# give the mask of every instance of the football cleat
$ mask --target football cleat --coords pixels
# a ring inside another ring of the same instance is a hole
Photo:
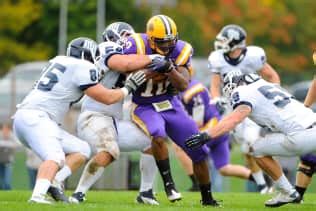
[[[70,203],[73,203],[78,204],[85,201],[86,200],[85,195],[84,193],[80,192],[76,192],[71,195],[73,196],[70,196],[68,200],[69,200]]]
[[[46,195],[40,195],[36,196],[32,196],[28,201],[30,203],[46,204],[52,204],[54,203],[50,200],[48,198]]]
[[[136,199],[136,202],[140,204],[146,204],[155,205],[159,205],[159,203],[155,197],[154,196],[152,189],[150,189],[147,191],[140,192]]]
[[[269,189],[271,189],[266,185],[258,185],[258,189],[261,195],[262,194],[268,194],[269,193]]]
[[[57,188],[59,187],[51,186],[50,186],[47,193],[56,201],[61,201],[65,203],[69,203],[68,197],[65,195],[63,189]]]
[[[276,196],[272,198],[265,202],[265,206],[268,207],[279,207],[286,204],[291,203],[297,203],[301,201],[301,199],[300,194],[296,191],[290,194],[288,193],[284,193],[280,191]]]
[[[207,200],[205,201],[201,200],[201,204],[204,206],[210,206],[217,207],[221,207],[221,204],[219,203],[220,202],[214,199],[209,199],[211,200]]]
[[[165,186],[165,191],[167,195],[168,200],[172,202],[178,201],[182,199],[181,193],[177,191],[173,184],[170,184]]]

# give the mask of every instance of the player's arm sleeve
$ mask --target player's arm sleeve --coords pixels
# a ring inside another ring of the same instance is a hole
[[[242,89],[244,90],[242,90],[238,89],[234,91],[231,96],[231,102],[233,109],[234,109],[240,105],[248,105],[252,110],[255,104],[255,100],[252,96],[252,92],[249,90]],[[242,88],[246,88],[248,87],[244,87]]]
[[[175,61],[175,64],[178,66],[186,66],[188,68],[192,67],[191,66],[191,59],[194,52],[192,47],[189,43],[185,43],[182,49],[181,49],[179,54]]]
[[[252,47],[252,54],[253,54],[251,58],[252,58],[252,62],[253,68],[259,72],[261,71],[264,66],[267,62],[267,59],[264,49],[263,49],[259,47]]]
[[[72,80],[79,88],[80,90],[84,91],[88,88],[97,84],[99,80],[98,72],[96,68],[93,64],[90,65],[82,66],[79,68],[81,69],[74,72],[75,74]]]
[[[106,42],[99,44],[100,56],[100,62],[102,62],[107,68],[108,66],[108,61],[111,56],[118,54],[123,54],[123,48],[119,45],[113,42]]]
[[[216,66],[219,66],[215,63],[217,63],[216,60],[216,54],[213,52],[209,55],[208,60],[208,68],[211,73],[219,74],[220,72],[219,68]]]
[[[137,53],[141,54],[141,52],[137,52],[142,50],[140,49],[138,50],[137,44],[135,38],[132,36],[131,35],[128,39],[126,44],[123,50],[123,54],[137,54]],[[140,46],[143,42],[142,43],[140,39],[139,42],[138,46],[139,44]],[[142,47],[141,45],[140,48]],[[143,54],[145,54],[144,52]]]

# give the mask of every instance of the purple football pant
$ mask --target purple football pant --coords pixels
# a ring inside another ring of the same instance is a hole
[[[307,154],[300,156],[300,160],[303,161],[301,162],[309,165],[313,165],[316,166],[316,155],[314,154]]]
[[[208,155],[208,147],[204,145],[203,147],[193,150],[189,149],[185,147],[185,140],[191,136],[195,134],[200,133],[196,124],[184,110],[181,103],[178,99],[174,97],[171,101],[173,108],[169,110],[160,112],[156,112],[154,108],[151,104],[142,105],[138,105],[134,110],[132,116],[133,121],[149,135],[155,138],[159,137],[164,138],[170,137],[173,141],[185,151],[195,164],[196,163],[205,160]]]
[[[229,140],[229,135],[227,134],[226,134],[214,139],[207,143],[207,145],[209,148],[209,155],[212,159],[217,170],[228,164],[229,164],[230,160]]]

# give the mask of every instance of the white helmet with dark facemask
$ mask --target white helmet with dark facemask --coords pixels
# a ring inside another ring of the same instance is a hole
[[[86,60],[92,63],[93,63],[97,60],[96,59],[100,54],[99,50],[98,45],[95,41],[89,38],[83,37],[78,37],[80,38],[73,39],[73,40],[69,42],[67,49],[66,55],[80,59]]]
[[[235,71],[228,72],[224,77],[223,82],[224,84],[223,89],[223,93],[225,97],[229,98],[234,90],[239,86],[242,85],[246,85],[254,82],[260,79],[261,77],[258,75],[254,73],[246,74],[241,74],[243,73],[239,70],[233,70]]]
[[[246,37],[247,35],[245,30],[241,27],[237,25],[232,24],[224,26],[216,37],[216,39],[214,43],[214,46],[215,50],[221,50],[225,53],[232,51],[237,48],[245,48],[246,46]]]
[[[135,33],[135,32],[133,28],[130,24],[123,22],[114,22],[106,27],[106,28],[102,34],[103,41],[111,41],[116,43],[122,46],[124,46],[127,40],[128,36]]]

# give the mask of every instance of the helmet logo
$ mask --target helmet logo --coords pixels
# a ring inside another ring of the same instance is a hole
[[[227,32],[227,36],[232,39],[237,40],[241,39],[240,38],[240,34],[238,33],[239,32],[233,29],[229,29]]]

